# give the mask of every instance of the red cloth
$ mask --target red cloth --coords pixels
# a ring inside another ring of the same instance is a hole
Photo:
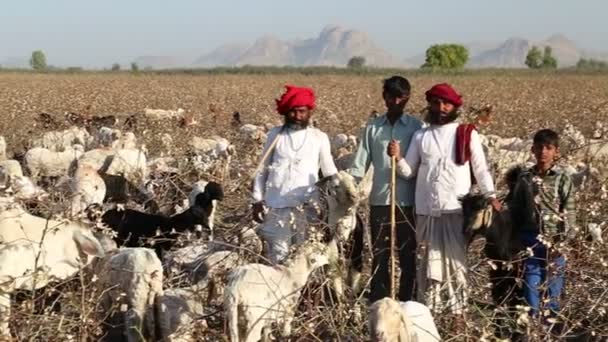
[[[277,105],[277,112],[282,115],[286,115],[289,111],[295,107],[299,107],[304,106],[311,110],[315,108],[315,96],[314,91],[310,88],[302,87],[298,87],[291,85],[286,85],[286,92],[282,95],[280,99],[275,100]]]
[[[457,107],[460,107],[463,103],[461,95],[456,92],[456,90],[446,83],[444,83],[435,85],[425,93],[427,101],[430,101],[430,97],[437,97],[452,104]]]
[[[461,124],[457,127],[456,136],[456,163],[459,165],[463,165],[470,160],[471,156],[471,148],[470,144],[472,131],[476,130],[476,126],[472,124]]]

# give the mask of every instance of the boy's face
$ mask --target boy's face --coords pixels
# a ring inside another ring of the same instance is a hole
[[[556,160],[559,155],[559,148],[554,145],[550,144],[534,144],[532,147],[532,152],[536,159],[537,163],[546,165],[550,165]]]

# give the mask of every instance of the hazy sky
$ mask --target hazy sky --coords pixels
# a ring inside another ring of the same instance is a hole
[[[250,43],[261,35],[272,34],[284,39],[315,37],[325,25],[334,24],[367,32],[379,46],[402,58],[422,53],[429,44],[443,42],[500,41],[513,36],[541,40],[554,33],[563,33],[584,48],[608,51],[608,0],[459,0],[412,1],[402,0],[319,0],[296,1],[274,0],[105,0],[101,1],[73,0],[2,0],[0,15],[0,63],[7,58],[29,56],[32,50],[41,49],[46,53],[48,62],[57,65],[109,66],[114,61],[124,63],[142,55],[167,55],[193,59],[225,43]]]

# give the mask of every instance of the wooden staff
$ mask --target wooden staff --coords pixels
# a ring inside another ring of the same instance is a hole
[[[395,282],[395,251],[396,229],[396,214],[395,210],[396,204],[396,157],[392,155],[391,160],[391,184],[390,182],[391,189],[390,212],[390,279],[390,295],[392,299],[396,299]]]
[[[250,176],[251,184],[251,188],[253,189],[253,183],[258,172],[264,167],[265,163],[268,158],[272,153],[280,137],[285,129],[284,125],[279,132],[275,137],[271,144],[266,151],[262,157],[262,158],[258,165],[254,171]]]

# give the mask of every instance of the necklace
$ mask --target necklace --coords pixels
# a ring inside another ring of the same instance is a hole
[[[301,144],[298,148],[295,148],[294,145],[293,139],[291,133],[293,132],[297,132],[290,129],[287,135],[289,140],[289,144],[292,151],[296,153],[300,151],[306,143],[309,131],[309,129],[305,129],[305,133],[304,138]]]

